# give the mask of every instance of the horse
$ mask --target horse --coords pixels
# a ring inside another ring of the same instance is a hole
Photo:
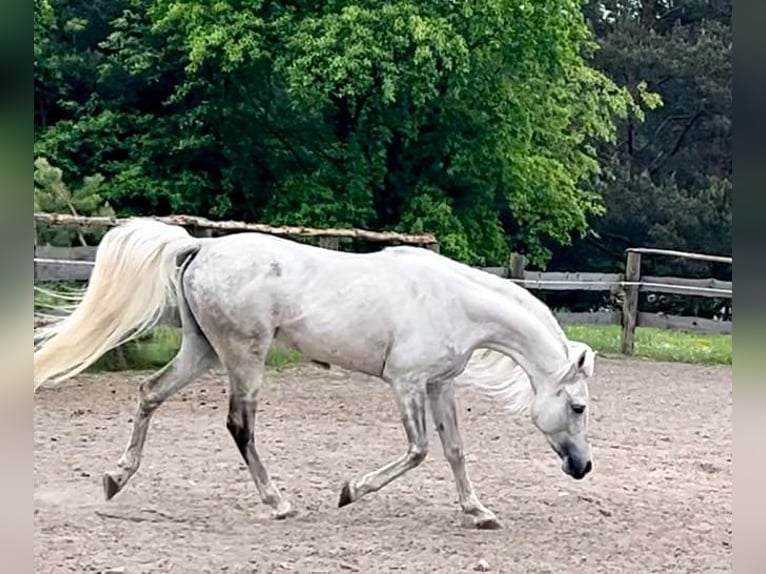
[[[33,355],[35,392],[43,386],[59,384],[83,371],[108,351],[154,328],[173,300],[180,316],[182,340],[178,354],[166,365],[140,382],[138,404],[128,443],[115,467],[102,475],[105,500],[112,499],[138,471],[150,419],[162,403],[212,367],[222,365],[228,377],[229,406],[226,425],[262,499],[277,519],[295,515],[291,502],[275,486],[257,451],[254,430],[258,398],[265,379],[267,351],[276,340],[292,347],[312,362],[378,377],[392,389],[407,439],[406,453],[380,467],[348,481],[340,488],[339,508],[378,490],[422,463],[428,452],[427,416],[429,412],[452,471],[463,517],[476,529],[500,529],[498,517],[480,501],[467,474],[456,406],[456,388],[473,387],[505,402],[509,409],[526,413],[560,459],[562,471],[578,481],[593,470],[588,432],[588,380],[592,377],[596,353],[585,343],[568,340],[549,308],[527,290],[508,281],[422,248],[396,246],[365,254],[334,251],[275,236],[248,232],[212,238],[194,238],[183,228],[148,218],[133,218],[107,231],[98,247],[89,283],[71,313],[45,329]]]

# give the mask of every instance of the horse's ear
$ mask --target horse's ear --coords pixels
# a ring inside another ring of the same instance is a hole
[[[594,370],[596,352],[588,345],[579,341],[568,340],[569,350],[569,355],[571,362],[570,376],[574,376],[578,373],[583,374],[587,378],[592,377]]]
[[[595,366],[595,360],[596,352],[592,350],[589,346],[585,346],[580,352],[577,359],[576,364],[578,372],[583,373],[589,379],[593,374]]]

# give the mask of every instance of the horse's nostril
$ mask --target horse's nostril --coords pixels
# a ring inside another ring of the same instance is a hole
[[[586,464],[584,471],[585,474],[589,473],[592,469],[592,462],[589,460]]]

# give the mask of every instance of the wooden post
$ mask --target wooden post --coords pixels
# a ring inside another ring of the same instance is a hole
[[[628,251],[627,256],[625,274],[625,281],[629,285],[625,285],[623,290],[624,296],[622,311],[622,329],[620,350],[622,354],[632,355],[634,351],[635,332],[637,324],[638,310],[639,284],[641,277],[641,253],[633,251]]]
[[[510,279],[524,279],[524,272],[526,264],[526,257],[520,254],[516,253],[511,253],[509,263],[508,273]]]
[[[214,231],[212,228],[208,228],[195,225],[192,230],[192,235],[199,238],[210,238],[214,237]]]
[[[340,245],[338,237],[324,236],[319,237],[319,246],[326,249],[339,250]]]

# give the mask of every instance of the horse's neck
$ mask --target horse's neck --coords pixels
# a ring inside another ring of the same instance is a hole
[[[488,287],[505,298],[514,300],[524,307],[524,309],[534,315],[548,329],[556,336],[560,338],[565,335],[550,309],[543,302],[526,289],[512,282],[481,270],[466,266],[464,270],[475,281]]]
[[[504,297],[493,289],[478,289],[470,298],[469,304],[477,322],[481,325],[479,346],[493,349],[509,356],[519,364],[534,382],[551,380],[561,375],[568,366],[567,344],[559,330],[554,329],[536,313],[528,309],[517,301]]]
[[[474,283],[492,290],[507,299],[511,299],[517,302],[530,312],[549,329],[559,337],[564,337],[564,333],[551,311],[545,304],[526,289],[513,282],[434,253],[428,250],[406,246],[386,247],[389,252],[407,254],[434,262],[441,268],[448,267]]]

